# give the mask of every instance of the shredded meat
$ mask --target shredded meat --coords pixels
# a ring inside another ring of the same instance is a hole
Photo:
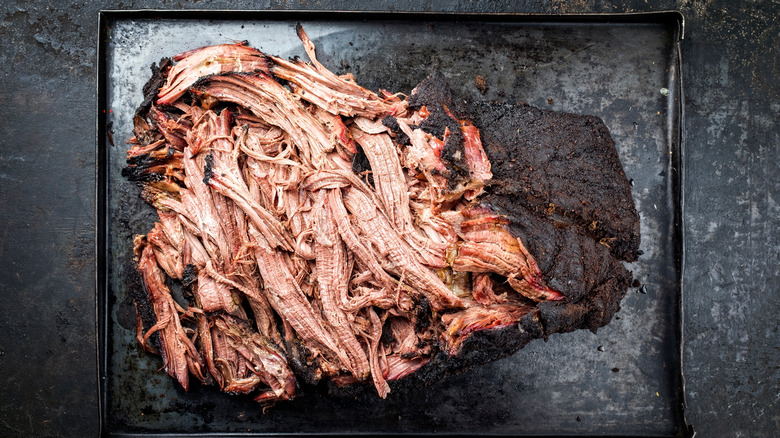
[[[576,304],[550,284],[548,251],[541,269],[511,217],[488,201],[494,176],[480,131],[438,73],[425,80],[406,98],[384,91],[374,92],[359,86],[351,75],[337,76],[316,60],[314,44],[299,25],[297,32],[311,63],[268,56],[244,43],[204,47],[180,54],[162,62],[144,91],[157,93],[139,108],[123,174],[140,185],[142,198],[157,210],[159,220],[145,236],[136,236],[134,253],[145,291],[136,297],[138,309],[151,309],[153,324],[139,319],[139,342],[151,351],[150,338],[154,336],[166,371],[187,390],[190,376],[229,393],[253,393],[259,402],[270,403],[295,397],[299,385],[328,379],[338,385],[367,383],[383,398],[391,391],[389,383],[414,374],[445,356],[454,358],[477,333],[518,326],[553,306]],[[168,285],[179,282],[184,293],[177,302]]]
[[[159,90],[157,104],[173,104],[186,92],[189,87],[202,78],[211,75],[229,72],[268,72],[267,60],[261,52],[242,43],[236,44],[212,46],[195,49],[175,56],[173,60],[178,62],[168,74],[166,84]]]

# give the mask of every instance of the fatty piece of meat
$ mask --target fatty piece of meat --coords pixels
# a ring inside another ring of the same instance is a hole
[[[453,356],[457,355],[464,339],[474,332],[499,328],[515,324],[526,314],[533,310],[532,306],[520,304],[495,304],[487,306],[475,306],[453,313],[449,313],[442,316],[442,322],[445,327],[442,337],[448,348],[449,354]]]
[[[612,254],[620,260],[635,261],[640,253],[639,248],[640,240],[639,219],[631,194],[631,187],[623,169],[613,141],[603,121],[597,117],[555,112],[522,105],[480,103],[473,105],[470,112],[474,115],[474,121],[481,129],[483,145],[493,166],[494,179],[490,189],[495,196],[514,197],[514,201],[542,217],[548,217],[564,227],[575,226],[585,234],[607,246]]]
[[[506,296],[496,295],[494,288],[494,281],[491,279],[490,274],[484,273],[475,273],[472,277],[472,288],[471,292],[474,299],[480,304],[485,305],[505,303],[507,301]]]

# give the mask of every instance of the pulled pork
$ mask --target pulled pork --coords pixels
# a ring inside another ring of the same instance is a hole
[[[139,322],[139,339],[149,350],[152,337],[168,374],[188,388],[191,377],[231,393],[252,393],[263,403],[293,398],[302,383],[313,384],[326,379],[339,385],[367,382],[384,398],[390,390],[388,383],[416,372],[438,354],[457,355],[465,340],[477,332],[515,325],[543,302],[566,302],[566,297],[551,287],[525,244],[512,229],[510,220],[480,200],[493,174],[477,128],[446,89],[439,88],[440,75],[422,82],[406,100],[385,91],[375,93],[359,86],[351,76],[336,76],[316,60],[314,46],[300,26],[297,32],[312,63],[270,57],[242,43],[200,48],[163,61],[150,82],[146,104],[138,110],[124,175],[140,184],[143,198],[157,210],[160,219],[147,235],[135,238],[135,257],[156,321],[151,327]],[[187,302],[174,300],[169,284],[180,282]]]

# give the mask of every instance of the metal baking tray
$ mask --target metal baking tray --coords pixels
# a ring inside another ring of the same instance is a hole
[[[683,37],[683,16],[676,12],[612,15],[563,15],[228,11],[105,11],[100,13],[97,149],[98,335],[102,434],[113,436],[170,435],[381,434],[425,434],[678,436],[686,434],[681,366],[681,162],[682,92],[680,42]],[[548,109],[600,116],[612,132],[640,214],[643,256],[629,267],[643,286],[630,289],[616,318],[597,333],[580,331],[533,342],[515,355],[417,390],[396,390],[385,401],[377,397],[340,398],[317,391],[264,412],[248,397],[225,395],[215,388],[195,385],[187,393],[161,371],[161,358],[143,352],[135,339],[135,311],[128,292],[132,270],[132,235],[146,233],[154,221],[154,211],[138,198],[138,189],[121,176],[127,140],[131,135],[133,111],[142,99],[141,89],[150,74],[149,66],[163,57],[205,45],[245,40],[269,54],[306,57],[293,27],[300,21],[316,45],[320,61],[339,73],[352,72],[363,86],[407,93],[431,72],[440,70],[463,99],[521,102]],[[483,95],[475,85],[475,76],[482,76],[489,87]]]

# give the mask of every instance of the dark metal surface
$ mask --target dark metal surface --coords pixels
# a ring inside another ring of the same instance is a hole
[[[101,331],[103,344],[103,430],[113,434],[165,432],[172,433],[377,433],[598,434],[672,436],[680,432],[682,399],[679,347],[680,254],[679,193],[680,82],[678,53],[679,15],[588,17],[563,17],[241,13],[176,15],[151,11],[106,13],[103,18],[98,130],[112,129],[115,147],[100,135],[99,157],[100,230],[106,229],[104,263],[100,265]],[[287,57],[304,54],[293,28],[299,19],[316,45],[321,62],[340,73],[352,71],[363,86],[406,92],[437,68],[464,99],[505,101],[602,117],[614,137],[627,175],[634,181],[634,197],[641,217],[643,257],[629,267],[644,287],[630,290],[617,319],[596,334],[582,331],[533,342],[514,356],[419,390],[396,390],[384,401],[377,397],[337,398],[317,391],[262,413],[250,398],[222,395],[215,388],[196,386],[186,393],[160,370],[161,359],[143,352],[134,338],[135,313],[128,291],[132,262],[132,235],[147,232],[154,220],[154,212],[138,198],[138,189],[119,175],[124,163],[124,141],[131,136],[133,111],[142,98],[141,89],[149,75],[149,65],[160,58],[200,46],[245,39],[263,51]],[[474,83],[476,74],[484,77],[489,88],[483,97]]]

